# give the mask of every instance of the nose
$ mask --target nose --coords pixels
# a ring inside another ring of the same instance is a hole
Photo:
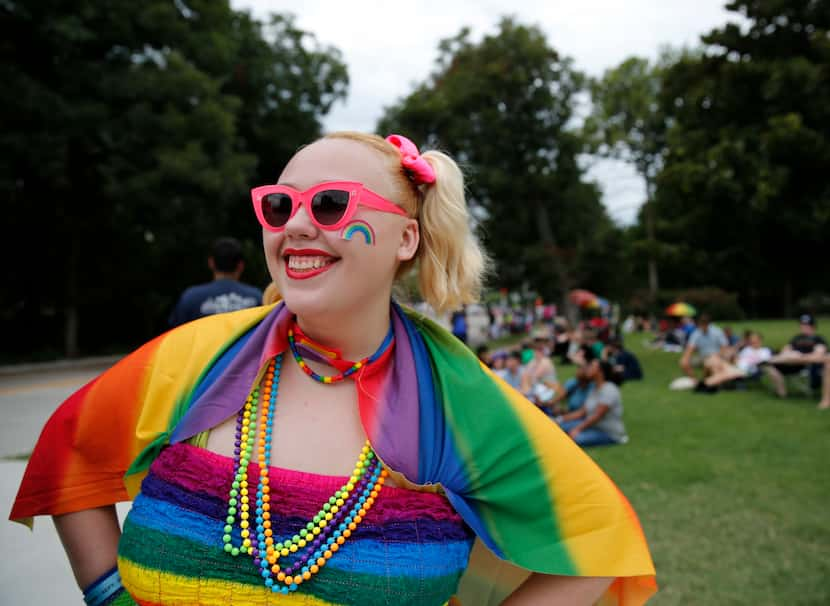
[[[285,226],[285,233],[286,237],[304,238],[308,239],[313,238],[317,235],[317,227],[312,221],[307,209],[306,201],[303,201],[295,214],[289,220]]]

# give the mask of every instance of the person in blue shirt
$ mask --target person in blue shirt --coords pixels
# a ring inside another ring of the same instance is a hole
[[[683,345],[688,344],[691,336],[695,331],[697,327],[694,320],[690,317],[685,317],[680,320],[679,329],[683,335]]]
[[[593,389],[593,384],[585,372],[587,364],[583,363],[578,366],[575,376],[565,381],[563,387],[551,403],[551,406],[555,415],[560,415],[580,409],[584,404],[586,399],[591,393]]]
[[[496,374],[516,390],[521,390],[522,370],[522,357],[520,352],[516,351],[511,351],[507,356],[504,368],[496,371]]]
[[[451,319],[451,328],[452,334],[465,343],[467,342],[467,330],[466,313],[464,309],[454,312]]]
[[[711,319],[706,313],[700,316],[699,326],[690,336],[679,363],[685,374],[692,379],[698,379],[693,366],[698,365],[705,366],[707,358],[714,356],[720,358],[724,349],[728,346],[726,337],[720,328],[711,323]]]
[[[262,290],[238,281],[245,267],[241,245],[235,238],[221,237],[214,242],[208,264],[213,274],[213,281],[189,287],[185,290],[168,318],[169,326],[174,327],[204,316],[258,306],[262,304]]]

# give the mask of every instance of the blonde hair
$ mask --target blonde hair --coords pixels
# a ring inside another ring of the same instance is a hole
[[[401,164],[400,154],[397,148],[379,136],[347,131],[330,133],[323,138],[352,140],[367,145],[384,155],[390,169],[397,197],[394,201],[419,222],[420,242],[415,258],[400,265],[396,278],[402,278],[416,263],[418,267],[418,285],[421,296],[436,312],[441,313],[459,308],[462,304],[477,302],[488,265],[488,259],[470,228],[470,217],[465,199],[463,174],[454,160],[444,153],[434,150],[425,152],[421,155],[435,171],[436,179],[432,184],[415,185]]]
[[[281,299],[281,295],[278,288],[276,284],[272,281],[266,288],[263,293],[262,302],[263,305],[269,305],[277,302]]]

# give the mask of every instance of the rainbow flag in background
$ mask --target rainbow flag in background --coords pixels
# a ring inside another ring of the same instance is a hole
[[[394,305],[392,314],[395,337],[394,362],[382,372],[356,372],[360,416],[374,450],[395,475],[398,484],[416,489],[439,485],[453,506],[480,538],[458,592],[463,605],[497,604],[532,571],[549,574],[617,577],[601,604],[635,605],[644,603],[656,590],[653,564],[636,514],[619,490],[584,452],[537,408],[495,376],[458,340],[428,319]],[[285,351],[285,334],[292,315],[283,304],[206,317],[157,337],[73,394],[54,414],[43,431],[28,466],[9,518],[30,524],[33,515],[66,513],[131,499],[163,445],[184,441],[235,414],[263,370],[263,352]]]

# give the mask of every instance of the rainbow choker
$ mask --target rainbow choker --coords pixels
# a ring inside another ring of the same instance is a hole
[[[313,371],[306,362],[300,352],[293,326],[288,329],[288,342],[291,351],[300,368],[310,377],[316,381],[321,383],[328,384],[339,382],[350,376],[362,368],[371,364],[381,357],[386,350],[390,347],[394,340],[394,333],[391,325],[386,336],[378,349],[372,354],[355,363],[348,369],[336,375],[330,376],[323,376]],[[300,340],[300,345],[304,346],[312,350],[319,351],[323,348],[301,334],[298,336]],[[334,354],[330,355],[326,352],[330,358]]]

